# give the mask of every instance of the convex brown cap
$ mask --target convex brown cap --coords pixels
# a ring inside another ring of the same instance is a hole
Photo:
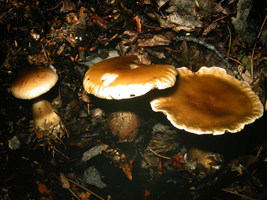
[[[124,111],[119,111],[111,113],[107,119],[107,128],[112,134],[112,135],[116,136],[121,140],[119,141],[128,142],[132,142],[136,137],[138,133],[138,129],[140,126],[142,122],[141,118],[136,114],[134,112]]]
[[[251,89],[249,85],[245,82],[239,81],[233,77],[227,74],[225,70],[217,67],[210,67],[212,68],[202,67],[196,74],[186,68],[181,68],[177,69],[179,76],[174,87],[171,88],[164,91],[160,91],[158,96],[151,101],[152,109],[157,112],[163,112],[169,120],[176,128],[183,129],[190,132],[198,134],[212,134],[216,135],[223,134],[228,131],[231,132],[237,132],[243,129],[244,125],[251,123],[263,115],[263,107],[258,97]]]
[[[89,68],[85,75],[83,82],[84,89],[89,93],[101,98],[108,99],[126,99],[135,97],[143,95],[151,90],[155,88],[159,89],[163,89],[171,87],[175,84],[177,72],[173,66],[167,65],[149,65],[141,64],[137,56],[121,56],[102,61],[96,64]]]
[[[12,93],[14,97],[21,99],[32,99],[37,97],[49,91],[56,83],[58,79],[58,76],[52,69],[43,67],[31,67],[33,68],[24,69],[14,80],[11,85],[11,93]]]

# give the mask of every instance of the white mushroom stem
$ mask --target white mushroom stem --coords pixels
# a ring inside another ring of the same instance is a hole
[[[61,121],[60,117],[56,114],[56,110],[49,101],[39,98],[37,98],[34,102],[32,106],[33,115],[33,119],[36,127],[38,127],[42,130],[50,130],[52,126],[53,127],[56,126]]]

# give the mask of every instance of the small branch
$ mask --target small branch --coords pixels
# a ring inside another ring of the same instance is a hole
[[[244,195],[239,194],[226,189],[224,189],[222,188],[223,191],[233,194],[239,196],[243,198],[245,198],[249,200],[255,200],[252,198],[248,197]]]
[[[69,159],[69,157],[68,157],[56,148],[54,147],[52,148],[55,150],[60,154],[67,159]]]
[[[2,15],[1,14],[0,19],[2,18],[7,14],[13,10],[13,8],[10,8],[9,10]]]
[[[170,160],[172,158],[164,156],[159,154],[154,151],[149,147],[147,147],[149,151],[151,151],[154,155],[164,159]]]
[[[231,31],[228,25],[227,24],[227,28],[229,32],[229,43],[228,48],[227,57],[229,57],[231,49],[232,41]]]
[[[66,178],[67,180],[78,186],[92,194],[98,198],[102,200],[103,200],[105,199],[101,197],[94,193],[88,189],[84,187],[79,184],[78,184],[70,179]]]

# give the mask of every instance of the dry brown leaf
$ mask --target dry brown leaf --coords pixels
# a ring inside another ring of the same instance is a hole
[[[80,196],[81,200],[85,200],[90,198],[91,194],[91,193],[88,192],[84,193],[86,192],[81,192],[79,195],[79,198]]]
[[[147,190],[145,190],[144,199],[144,200],[148,198],[150,194],[151,193]]]
[[[141,47],[146,47],[151,46],[149,47],[156,46],[165,46],[170,44],[172,42],[168,39],[167,39],[162,35],[155,35],[151,38],[139,39],[138,42],[138,46]]]
[[[38,181],[35,183],[38,185],[38,189],[41,194],[45,196],[50,196],[52,191],[48,189],[47,188],[44,184]]]
[[[212,30],[216,29],[218,22],[213,22],[204,30],[203,35],[205,35],[205,36],[209,34]]]
[[[63,188],[67,189],[71,188],[70,187],[68,180],[67,180],[65,175],[62,173],[60,173],[60,178],[62,185]]]
[[[241,76],[244,80],[246,82],[249,84],[251,84],[253,81],[252,77],[248,70],[245,70],[244,72],[245,67],[241,65],[238,65],[238,71]]]
[[[132,169],[132,163],[128,163],[130,164],[125,164],[120,166],[120,167],[126,175],[129,180],[131,181],[132,179],[132,171],[131,173]]]

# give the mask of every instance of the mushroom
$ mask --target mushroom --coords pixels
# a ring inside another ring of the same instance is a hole
[[[228,75],[224,69],[216,67],[202,67],[196,74],[186,68],[177,68],[179,77],[174,87],[160,92],[150,103],[154,112],[162,112],[166,115],[168,119],[176,128],[181,129],[197,134],[209,134],[218,135],[223,134],[226,132],[237,132],[244,128],[245,124],[250,124],[263,115],[263,107],[257,95],[252,91],[250,87],[246,82],[240,81],[229,75]]]
[[[198,164],[202,164],[206,169],[213,169],[218,170],[222,167],[224,159],[222,155],[221,154],[207,151],[195,147],[191,147],[185,155],[185,167],[192,170],[196,169],[196,168]]]
[[[174,67],[169,65],[149,65],[141,64],[137,56],[119,56],[121,57],[116,57],[102,61],[90,67],[86,73],[83,82],[84,89],[90,94],[92,94],[100,98],[107,99],[127,99],[143,95],[155,88],[160,89],[165,89],[171,87],[175,84],[176,78],[177,73]]]
[[[10,90],[13,96],[17,98],[22,99],[34,100],[32,107],[34,122],[36,126],[43,130],[48,130],[52,127],[56,126],[61,121],[60,117],[56,113],[56,111],[49,101],[42,99],[40,96],[49,91],[56,83],[58,79],[58,75],[50,68],[40,67],[30,67],[32,68],[25,69],[15,77],[11,85]]]
[[[117,111],[119,112],[115,112],[111,113],[107,119],[107,127],[108,131],[110,131],[112,135],[118,137],[119,140],[122,141],[132,142],[136,137],[138,133],[138,129],[140,126],[142,121],[140,117],[136,114],[133,112],[121,111]]]
[[[137,56],[119,56],[121,57],[116,57],[105,60],[91,66],[86,73],[83,81],[83,85],[86,92],[102,99],[114,100],[128,99],[144,95],[151,90],[156,88],[159,89],[163,89],[171,87],[175,84],[177,73],[176,69],[172,66],[168,65],[149,65],[141,64]],[[110,130],[122,140],[127,138],[128,141],[132,141],[135,137],[137,133],[133,130],[129,121],[133,119],[137,120],[135,130],[141,124],[138,116],[134,112],[130,111],[129,112],[130,106],[133,111],[133,104],[128,101],[123,109],[113,113],[109,116],[107,125]],[[123,120],[126,120],[128,124],[124,124]],[[122,107],[122,103],[120,101],[120,108]]]

